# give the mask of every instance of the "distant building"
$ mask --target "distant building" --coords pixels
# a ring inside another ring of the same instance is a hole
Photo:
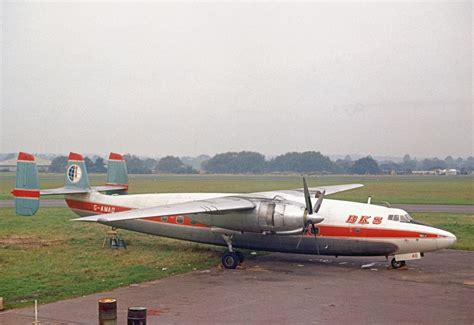
[[[458,175],[458,171],[455,169],[434,169],[436,170],[425,171],[427,170],[413,171],[412,170],[412,174],[417,175],[436,175],[453,176]]]
[[[457,175],[458,175],[458,171],[455,169],[445,169],[440,171],[440,175],[452,176]]]
[[[16,169],[17,163],[16,158],[11,158],[11,159],[0,161],[0,171],[9,171],[13,172],[17,170]],[[45,159],[39,158],[35,158],[35,159],[38,169],[39,172],[47,172],[50,165],[51,165],[51,161]]]
[[[434,170],[429,171],[423,170],[415,170],[417,171],[412,171],[412,174],[415,175],[436,175],[436,171]]]

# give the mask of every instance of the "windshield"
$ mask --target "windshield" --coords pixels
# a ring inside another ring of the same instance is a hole
[[[409,223],[413,221],[413,219],[409,214],[406,214],[402,215],[389,215],[388,218],[389,220],[402,222],[407,223]]]

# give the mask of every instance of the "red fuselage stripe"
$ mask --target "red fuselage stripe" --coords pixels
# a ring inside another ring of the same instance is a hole
[[[66,202],[69,208],[73,209],[77,209],[85,211],[89,211],[95,213],[109,213],[127,211],[132,209],[128,207],[117,206],[98,203],[82,201],[67,199],[66,198]]]
[[[436,234],[405,230],[368,228],[351,226],[341,226],[319,225],[318,227],[320,231],[319,236],[328,237],[344,237],[367,238],[438,238]],[[83,211],[89,211],[95,214],[102,214],[132,210],[133,208],[105,204],[66,199],[67,204],[71,209],[75,209]],[[164,222],[177,224],[185,226],[204,227],[209,227],[208,225],[200,224],[193,224],[191,219],[185,216],[181,216],[185,219],[181,222],[177,222],[177,220],[181,221],[177,216],[168,216],[165,220],[164,217],[156,216],[154,217],[142,218],[149,221]],[[309,231],[305,236],[313,236]]]
[[[378,228],[351,227],[338,226],[320,225],[320,235],[330,237],[361,237],[404,238],[419,238],[423,236],[426,238],[437,238],[437,234],[425,233],[421,233],[416,231],[402,230],[392,229]]]

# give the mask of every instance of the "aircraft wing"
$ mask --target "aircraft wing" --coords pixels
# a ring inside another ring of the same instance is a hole
[[[73,219],[75,221],[109,222],[157,217],[176,215],[181,215],[203,213],[208,213],[219,212],[228,213],[233,211],[250,210],[255,208],[255,204],[249,200],[239,197],[221,197],[219,198],[193,201],[166,205],[140,209],[131,210],[122,212],[90,216]]]
[[[363,184],[345,184],[343,185],[333,185],[329,186],[313,187],[308,189],[311,194],[316,194],[317,192],[321,192],[325,191],[325,196],[329,195],[358,188],[363,187]],[[292,195],[298,196],[303,194],[304,190],[303,188],[297,188],[299,189],[287,190],[274,191],[254,193],[255,194],[264,196],[268,198],[273,198],[274,196],[287,194]]]
[[[359,188],[365,186],[362,184],[344,184],[346,185],[341,185],[325,186],[310,188],[308,189],[311,194],[315,194],[317,191],[321,192],[325,191],[325,195],[329,195],[337,193],[354,189]],[[303,193],[304,189],[301,188],[294,190]]]

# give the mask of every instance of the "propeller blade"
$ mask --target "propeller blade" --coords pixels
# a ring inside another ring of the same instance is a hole
[[[307,227],[306,225],[303,229],[301,236],[297,244],[296,249],[298,249],[306,232],[307,232]]]
[[[303,182],[305,199],[306,207],[307,210],[309,215],[313,214],[313,208],[310,195],[306,181],[304,177],[303,178]]]
[[[321,206],[323,199],[324,199],[325,191],[323,191],[318,198],[315,204],[314,208],[314,212],[317,213],[318,213],[319,210]]]
[[[298,249],[301,243],[304,236],[304,232],[305,234],[304,230],[297,244],[296,249]]]

